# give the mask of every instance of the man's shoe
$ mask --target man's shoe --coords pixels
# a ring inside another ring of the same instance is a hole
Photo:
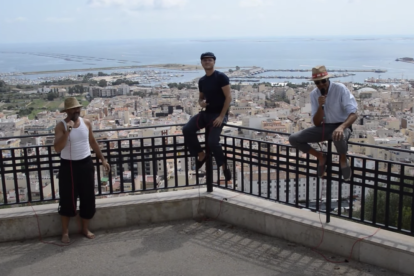
[[[207,160],[208,159],[208,155],[205,155],[205,156],[201,161],[197,159],[199,158],[196,159],[196,170],[199,170],[204,164]]]
[[[352,175],[352,171],[349,165],[348,160],[346,163],[346,167],[341,167],[341,170],[344,180],[347,181],[351,180]]]
[[[223,173],[224,173],[225,179],[226,181],[230,181],[232,178],[230,169],[226,166]]]

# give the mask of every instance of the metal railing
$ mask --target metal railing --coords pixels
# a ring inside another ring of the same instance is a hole
[[[275,143],[265,138],[257,139],[225,134],[222,137],[226,162],[231,169],[233,177],[231,181],[224,181],[221,169],[216,167],[211,158],[206,164],[206,170],[195,171],[195,159],[186,152],[182,135],[170,135],[102,140],[98,141],[112,169],[108,176],[104,173],[95,154],[93,157],[96,170],[96,196],[101,197],[199,187],[205,184],[210,192],[216,187],[243,193],[299,208],[325,213],[327,222],[334,216],[414,236],[414,176],[414,164],[383,160],[378,158],[356,155],[349,155],[353,176],[350,181],[343,182],[337,153],[333,152],[331,143],[327,143],[328,167],[325,180],[318,178],[316,172],[317,160],[292,148],[289,144]],[[0,178],[1,182],[0,207],[30,202],[41,203],[58,200],[58,174],[60,163],[59,155],[54,152],[53,145],[18,147],[0,150]],[[237,132],[246,131],[262,132],[271,135],[289,136],[285,133],[227,125],[227,129]],[[350,146],[355,146],[392,152],[412,153],[411,151],[349,142]],[[179,125],[171,125],[102,130],[94,132],[137,130],[149,128],[183,127]],[[27,137],[17,136],[8,139]],[[206,138],[200,134],[200,139]],[[47,134],[38,136],[51,136]]]
[[[191,172],[190,157],[184,149],[184,143],[177,140],[181,137],[177,135],[167,135],[163,136],[126,138],[122,139],[98,140],[101,150],[112,168],[108,175],[102,170],[99,160],[92,151],[96,174],[96,196],[105,196],[126,193],[133,193],[144,192],[198,185],[205,175],[197,171]],[[0,174],[3,205],[11,205],[32,202],[39,202],[54,201],[58,199],[58,175],[60,164],[59,154],[54,151],[53,144],[43,146],[36,146],[16,147],[8,149],[1,149],[0,160]],[[130,128],[103,130],[95,131],[95,133],[111,131],[136,130],[155,127]],[[167,159],[173,160],[174,164],[171,169],[167,167]],[[13,136],[6,139],[26,138],[29,136]],[[170,127],[183,125],[165,125],[156,127]],[[48,193],[44,194],[45,186],[49,186]],[[43,134],[37,136],[52,136],[49,134]],[[179,183],[180,175],[184,181]],[[125,171],[131,172],[125,175]],[[181,160],[184,164],[180,166]],[[32,191],[33,187],[37,191]]]
[[[348,155],[353,173],[350,181],[343,181],[339,163],[339,155],[333,151],[332,142],[328,142],[324,148],[328,158],[326,175],[323,180],[317,177],[317,161],[308,154],[304,154],[287,144],[278,144],[268,141],[223,135],[226,140],[224,144],[224,153],[228,156],[227,160],[233,163],[248,164],[248,177],[241,177],[237,184],[242,187],[230,187],[230,189],[239,191],[299,208],[303,208],[326,213],[326,222],[330,222],[330,215],[414,236],[414,176],[414,164],[386,160],[378,158],[354,154]],[[349,142],[350,146],[364,147],[373,150],[381,150],[389,153],[394,152],[412,154],[412,151],[359,143]],[[272,131],[267,131],[236,126],[229,126],[241,130],[254,131],[273,135],[288,136],[291,134]],[[259,171],[265,170],[264,179],[262,174],[257,174],[257,182],[252,179],[255,169]],[[283,182],[280,177],[281,172],[285,174]],[[243,182],[247,181],[250,186],[246,188]],[[314,188],[316,192],[313,197],[311,192]],[[229,189],[228,185],[220,186]],[[256,191],[252,188],[257,184]],[[283,189],[283,185],[290,188]],[[271,184],[275,178],[275,184]],[[293,193],[293,197],[288,195]]]

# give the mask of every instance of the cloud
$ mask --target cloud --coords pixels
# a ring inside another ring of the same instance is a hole
[[[57,17],[50,17],[45,19],[46,22],[61,23],[71,22],[75,20],[74,18],[67,18],[61,17],[63,18]]]
[[[9,23],[22,22],[27,21],[28,19],[24,17],[15,17],[17,18],[9,19],[11,18],[7,18],[6,17],[5,22]]]
[[[267,6],[271,6],[272,4],[272,2],[268,0],[242,0],[239,2],[239,6],[243,8],[253,8]]]
[[[113,6],[122,8],[127,9],[131,9],[135,10],[140,9],[163,9],[176,8],[181,7],[186,5],[187,0],[89,0],[88,4],[92,7],[113,7]]]

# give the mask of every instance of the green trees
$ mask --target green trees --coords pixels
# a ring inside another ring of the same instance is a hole
[[[58,93],[50,92],[47,94],[47,100],[49,101],[53,101],[54,99],[59,97]]]
[[[71,95],[75,93],[79,93],[80,94],[84,93],[84,91],[85,91],[83,86],[81,85],[76,85],[72,87],[69,87],[68,89],[68,93]]]
[[[398,227],[398,219],[401,214],[402,218],[402,228],[406,230],[411,230],[411,225],[412,203],[413,198],[409,196],[405,196],[401,199],[399,194],[395,192],[391,192],[389,195],[389,205],[387,206],[386,201],[387,196],[385,191],[377,191],[377,201],[375,206],[374,199],[375,195],[374,190],[370,190],[365,198],[365,202],[364,219],[371,221],[374,219],[374,208],[376,212],[375,221],[379,224],[386,224],[385,217],[387,207],[388,209],[389,215],[388,226]],[[360,210],[353,212],[353,217],[361,218],[361,214]],[[402,199],[402,214],[399,213],[399,203]],[[391,189],[398,191],[400,188],[396,185],[392,185]],[[412,194],[412,188],[404,188],[404,191]],[[405,181],[406,184],[412,184],[412,181]]]
[[[94,86],[98,85],[98,81],[91,79],[88,81],[89,85],[90,86]]]
[[[69,85],[85,83],[94,84],[98,83],[96,81],[91,79],[93,76],[93,74],[92,73],[88,73],[84,75],[77,75],[78,78],[84,77],[83,78],[82,80],[76,80],[68,79],[58,80],[46,81],[39,84],[41,85],[47,85],[45,86],[54,85]]]
[[[33,89],[36,88],[32,85],[22,85],[18,84],[17,83],[16,88],[21,89]]]
[[[21,117],[26,116],[31,114],[34,109],[33,107],[28,107],[30,108],[21,109],[18,111],[18,115]]]
[[[70,79],[65,79],[63,80],[59,80],[47,81],[40,83],[41,86],[46,85],[44,86],[55,85],[71,85],[81,83],[81,81],[78,81]]]
[[[98,84],[98,86],[102,87],[106,87],[107,85],[107,81],[105,79],[101,79]]]
[[[88,73],[85,75],[83,75],[83,79],[82,82],[85,83],[90,83],[88,84],[96,85],[97,81],[90,79],[93,78],[93,74],[92,73]]]
[[[4,81],[0,80],[0,93],[6,92],[10,92],[11,90],[10,86],[7,85]]]
[[[168,84],[169,88],[178,88],[176,89],[181,90],[185,88],[188,89],[196,89],[196,88],[193,84],[181,83],[170,83]]]
[[[112,82],[112,85],[116,85],[123,84],[123,83],[128,85],[130,86],[134,85],[138,85],[139,83],[139,81],[132,81],[125,78],[121,79],[118,79],[114,82]]]

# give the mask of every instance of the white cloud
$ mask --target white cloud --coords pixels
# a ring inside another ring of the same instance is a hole
[[[63,18],[55,17],[50,17],[45,19],[46,22],[61,23],[72,22],[76,19],[73,18],[70,18],[66,17],[68,18],[61,17]]]
[[[241,0],[239,3],[240,7],[245,8],[254,8],[259,7],[268,6],[272,5],[272,2],[268,0]]]
[[[23,17],[22,17],[18,17],[11,19],[7,18],[4,20],[8,23],[22,22],[27,21],[27,18]]]
[[[92,7],[106,7],[117,6],[121,8],[130,9],[164,9],[181,7],[187,4],[187,0],[89,0],[89,5]]]

